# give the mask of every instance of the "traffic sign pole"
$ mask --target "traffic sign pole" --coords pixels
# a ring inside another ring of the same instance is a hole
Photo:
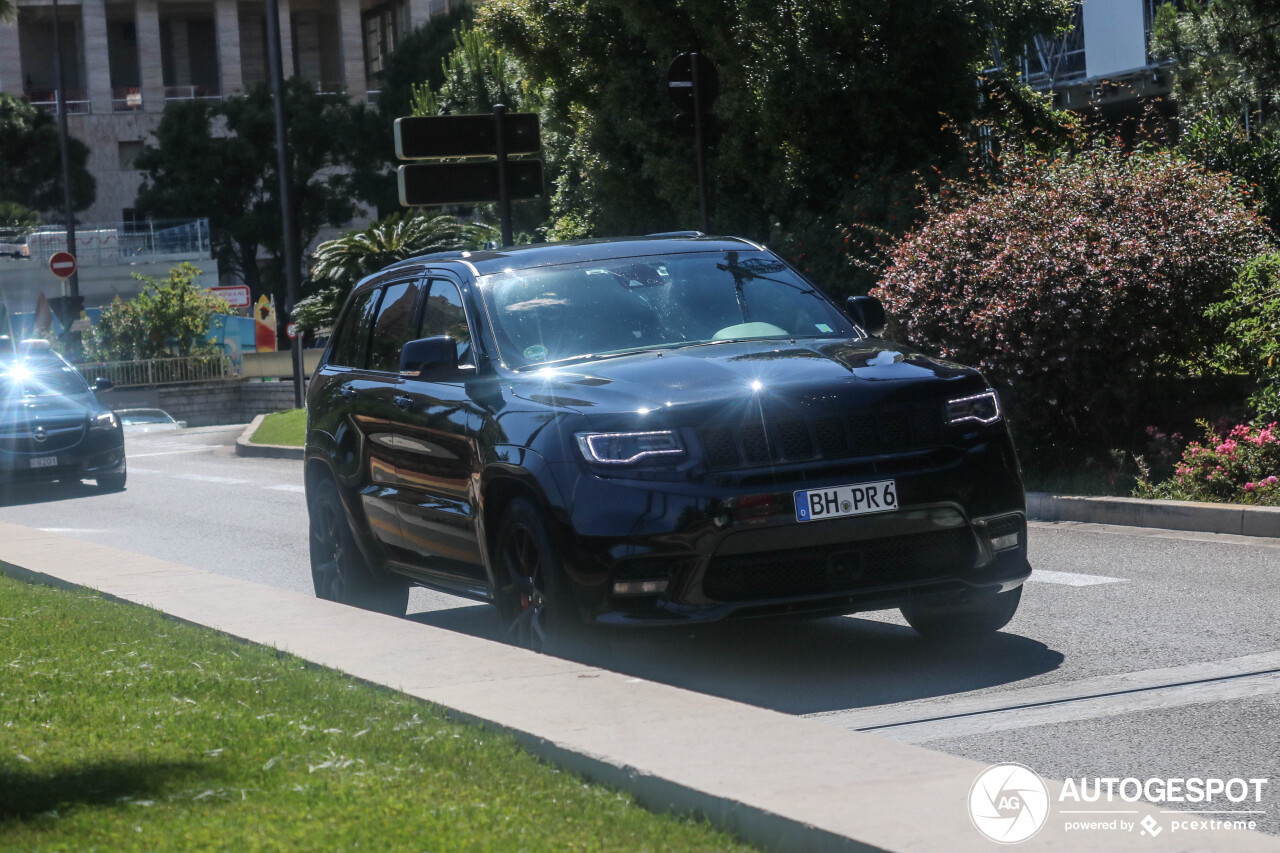
[[[696,159],[699,189],[699,196],[701,229],[705,234],[710,232],[708,213],[706,164],[704,138],[702,91],[699,66],[700,55],[694,52],[691,56],[692,73]]]
[[[502,247],[512,246],[514,241],[511,217],[511,199],[508,178],[505,127],[506,110],[505,105],[497,104],[493,106],[499,192],[499,204]]]

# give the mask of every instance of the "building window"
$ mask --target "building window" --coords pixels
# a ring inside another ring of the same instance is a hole
[[[400,38],[408,32],[408,4],[403,0],[397,2],[387,3],[362,13],[362,25],[367,79],[371,81],[380,81],[385,67],[386,58],[395,50]]]
[[[136,169],[135,162],[136,158],[142,153],[144,146],[143,141],[118,141],[118,150],[119,168],[122,170],[132,170]]]

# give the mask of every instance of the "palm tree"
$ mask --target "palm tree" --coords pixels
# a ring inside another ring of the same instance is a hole
[[[364,230],[352,232],[319,245],[314,254],[311,269],[312,281],[321,288],[295,305],[294,319],[303,329],[314,330],[332,325],[338,311],[352,288],[360,279],[397,261],[427,253],[463,249],[477,249],[495,238],[495,229],[487,225],[465,222],[448,215],[429,216],[419,211],[403,216],[396,214],[374,223]]]

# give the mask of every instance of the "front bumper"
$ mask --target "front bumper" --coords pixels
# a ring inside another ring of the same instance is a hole
[[[826,479],[811,470],[795,481],[780,475],[763,490],[757,476],[742,484],[622,480],[602,477],[569,462],[557,469],[561,493],[575,496],[557,526],[558,544],[570,587],[584,618],[599,623],[645,625],[718,621],[731,618],[788,615],[822,616],[898,607],[909,602],[999,593],[1020,585],[1028,576],[1024,494],[1010,452],[991,442],[965,450],[951,448],[912,458],[887,459],[865,481],[895,479],[900,502],[896,511],[798,523],[792,498],[793,490],[831,487],[859,481],[842,472]]]
[[[67,479],[89,479],[123,473],[126,469],[126,458],[122,434],[112,431],[97,435],[90,435],[73,447],[46,454],[0,452],[0,485],[53,481]],[[43,460],[54,460],[52,464],[44,464]],[[39,464],[32,460],[42,460]]]

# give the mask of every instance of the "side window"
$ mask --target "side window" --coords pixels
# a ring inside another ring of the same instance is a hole
[[[415,310],[422,285],[417,282],[403,282],[387,285],[374,325],[371,340],[368,367],[371,371],[399,372],[400,356],[404,344],[415,338],[414,331]]]
[[[355,297],[337,333],[329,360],[331,365],[359,368],[364,368],[370,329],[377,302],[376,297],[382,292],[378,289],[369,289]]]
[[[459,366],[474,365],[471,343],[471,336],[458,286],[454,282],[443,279],[433,279],[430,283],[430,290],[423,316],[419,337],[431,337],[445,335],[453,337],[457,344]]]

